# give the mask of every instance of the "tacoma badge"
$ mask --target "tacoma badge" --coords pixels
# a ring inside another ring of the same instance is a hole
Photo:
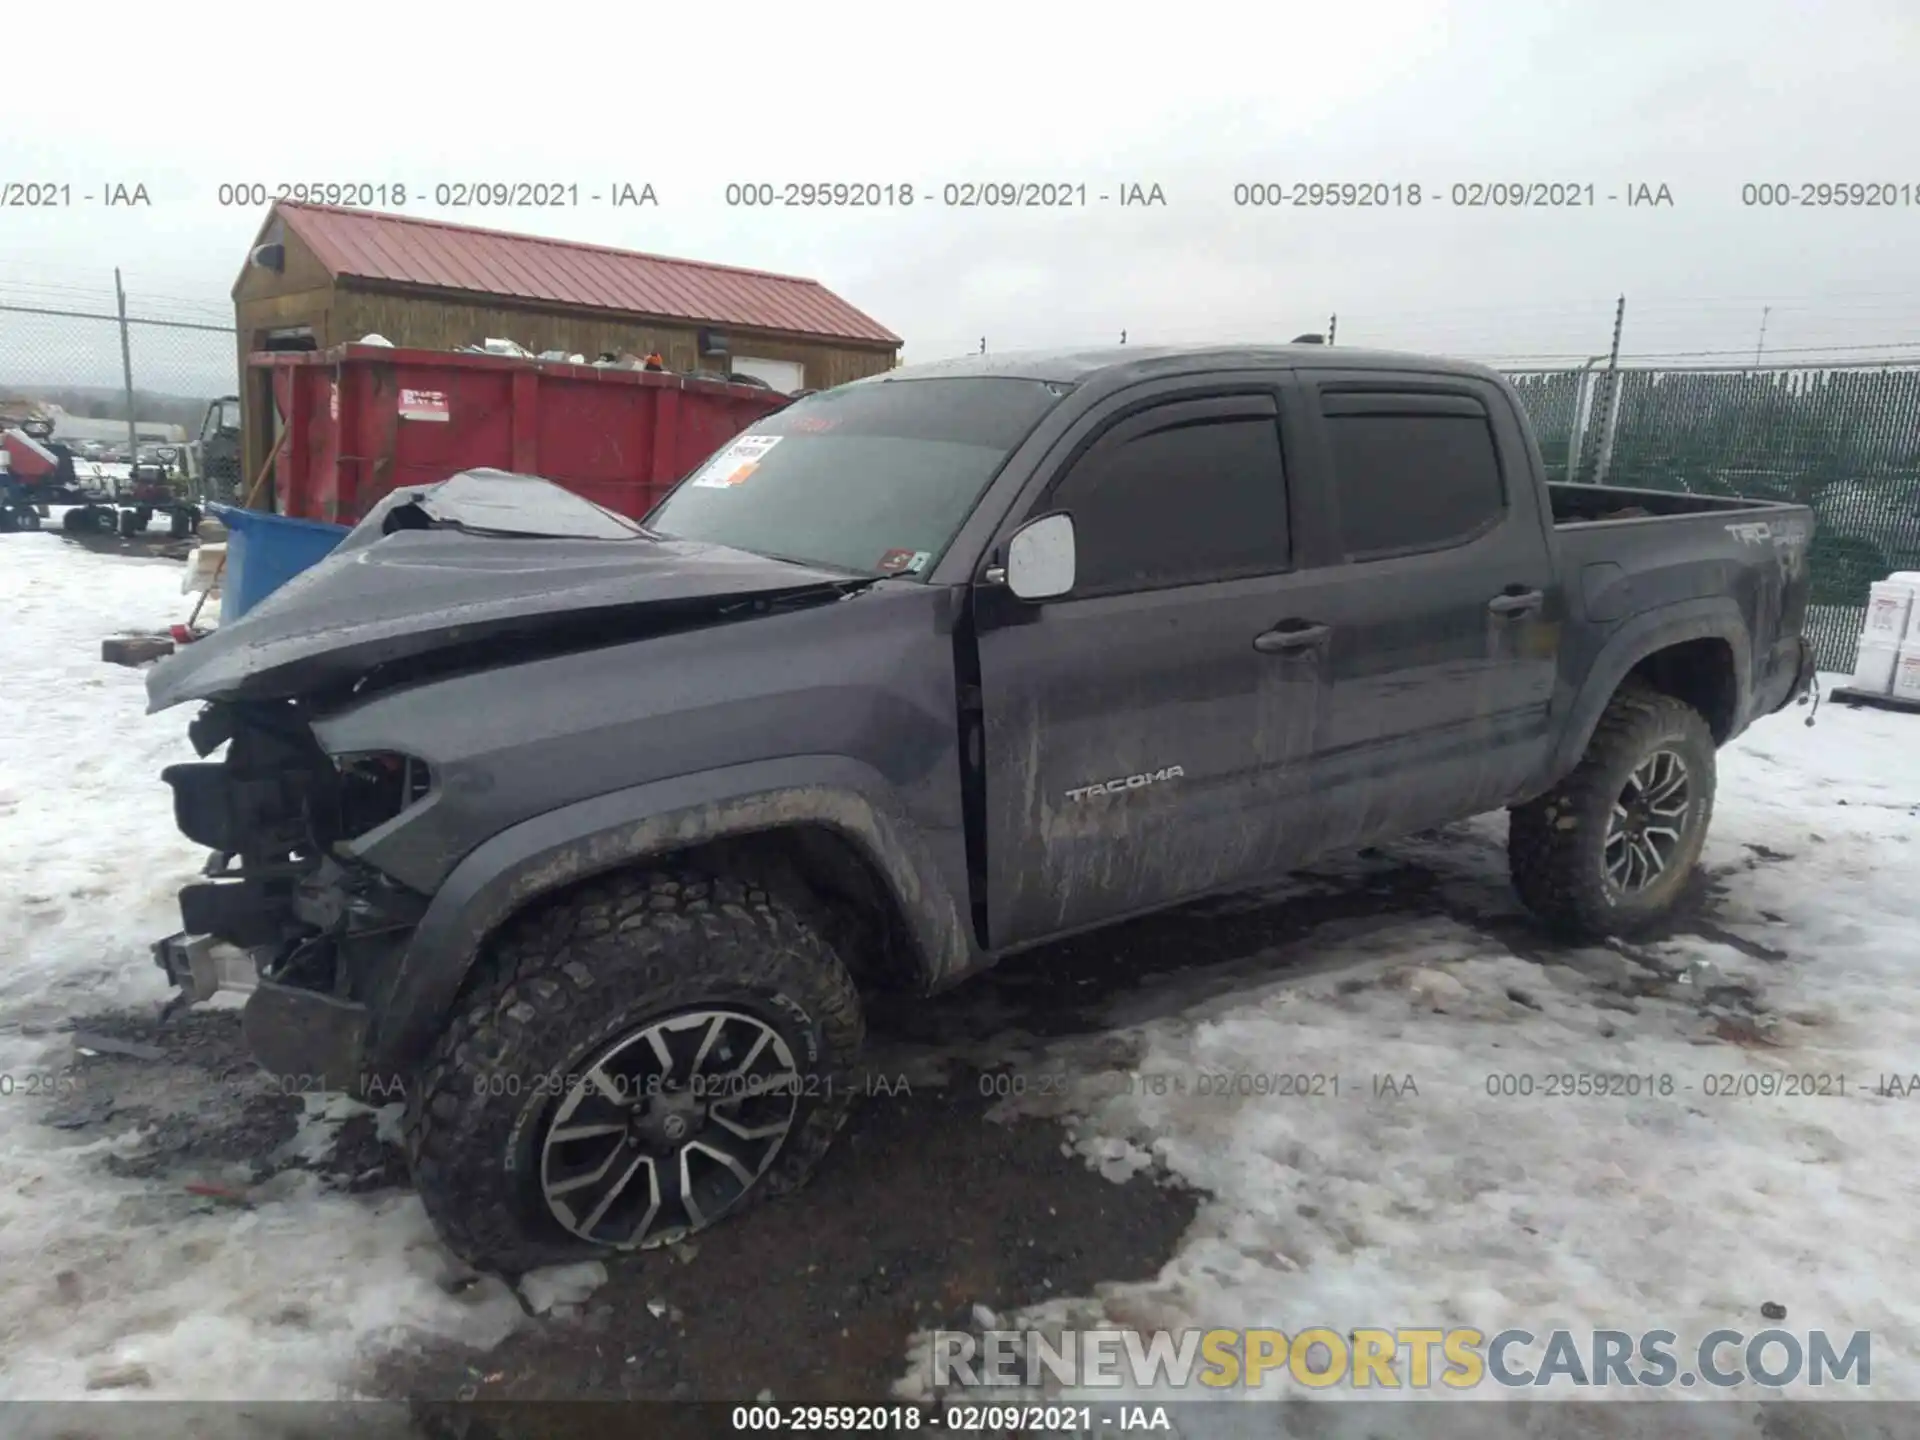
[[[1069,800],[1078,801],[1097,795],[1108,795],[1143,788],[1149,785],[1175,778],[1184,778],[1184,772],[1181,766],[1173,765],[1154,772],[1143,773],[1069,789],[1065,793]]]

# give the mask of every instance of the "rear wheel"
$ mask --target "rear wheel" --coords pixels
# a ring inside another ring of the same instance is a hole
[[[447,1244],[471,1263],[512,1273],[599,1252],[663,1246],[802,1183],[827,1149],[851,1102],[851,1071],[864,1036],[859,998],[844,967],[823,937],[768,893],[739,881],[654,871],[597,880],[512,923],[475,968],[454,1019],[409,1090],[408,1139],[416,1186]]]
[[[1704,718],[1686,703],[1635,683],[1622,688],[1603,715],[1583,757],[1572,773],[1549,793],[1511,811],[1508,848],[1511,871],[1518,895],[1537,916],[1561,933],[1584,938],[1630,934],[1667,918],[1680,898],[1698,861],[1710,822],[1715,786],[1716,743]]]

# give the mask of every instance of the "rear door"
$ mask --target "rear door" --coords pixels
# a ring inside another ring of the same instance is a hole
[[[1106,403],[1063,438],[1039,484],[1002,533],[1033,517],[1064,510],[1076,521],[1077,587],[1064,598],[1028,605],[991,584],[976,588],[975,617],[985,721],[983,818],[990,944],[999,948],[1154,907],[1271,870],[1289,848],[1310,845],[1311,812],[1301,802],[1319,714],[1319,648],[1272,634],[1302,608],[1296,592],[1317,582],[1296,569],[1277,395],[1284,382],[1271,375],[1243,385],[1167,383]]]
[[[1338,585],[1328,591],[1323,617],[1332,630],[1328,659],[1328,726],[1313,763],[1327,798],[1330,846],[1357,844],[1506,804],[1545,758],[1561,614],[1531,455],[1504,391],[1474,378],[1371,372],[1304,373],[1302,391],[1316,422],[1311,462],[1327,497]]]

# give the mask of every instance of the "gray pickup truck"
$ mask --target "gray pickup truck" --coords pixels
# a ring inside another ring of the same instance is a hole
[[[253,1053],[288,1085],[404,1089],[414,1180],[448,1244],[473,1262],[513,1271],[594,1250],[661,1245],[805,1180],[843,1119],[874,991],[934,992],[1034,944],[1268,878],[1320,856],[1505,807],[1514,885],[1545,926],[1573,937],[1632,932],[1670,911],[1700,853],[1713,802],[1716,748],[1806,692],[1809,512],[1799,506],[1547,483],[1525,414],[1500,376],[1450,360],[1298,346],[992,356],[897,371],[801,399],[729,444],[638,523],[534,479],[481,471],[387,497],[331,556],[237,622],[151,671],[150,708],[208,701],[189,729],[203,762],[168,769],[179,828],[215,853],[155,956],[191,1000],[238,985]]]

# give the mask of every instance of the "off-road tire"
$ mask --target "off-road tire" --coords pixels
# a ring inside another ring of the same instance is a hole
[[[765,890],[736,879],[673,871],[635,871],[594,880],[509,922],[476,962],[446,1030],[408,1086],[406,1141],[415,1184],[445,1243],[470,1264],[515,1275],[542,1265],[620,1253],[570,1234],[547,1210],[539,1186],[538,1144],[560,1095],[536,1079],[576,1073],[580,1060],[653,1017],[699,1005],[728,1003],[776,1026],[806,1078],[790,1130],[770,1167],[719,1220],[730,1220],[766,1196],[790,1192],[805,1182],[846,1117],[865,1028],[859,996],[843,963],[815,928]]]
[[[1709,828],[1714,795],[1716,744],[1702,714],[1682,701],[1631,681],[1611,699],[1577,767],[1551,791],[1510,811],[1508,850],[1511,877],[1522,902],[1550,929],[1571,939],[1594,939],[1643,931],[1668,917],[1688,887]],[[1607,883],[1604,858],[1608,825],[1617,799],[1638,765],[1661,750],[1675,751],[1687,765],[1690,800],[1679,847],[1662,875],[1643,891],[1621,894]]]

